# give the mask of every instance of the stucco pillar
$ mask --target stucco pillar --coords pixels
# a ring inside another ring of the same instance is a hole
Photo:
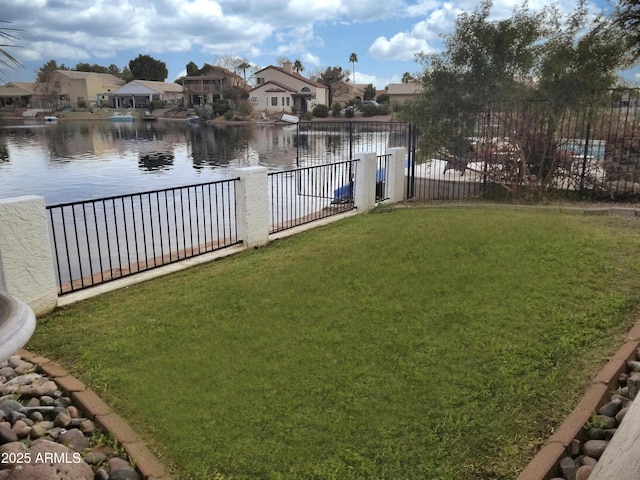
[[[241,179],[236,183],[236,210],[238,226],[238,238],[248,248],[261,246],[268,243],[269,231],[269,206],[267,168],[259,166],[251,166],[234,170]]]
[[[388,198],[387,203],[398,203],[404,201],[404,191],[405,165],[407,150],[403,147],[395,147],[387,150],[387,154],[391,155],[388,163],[387,180],[387,192]]]
[[[0,289],[25,302],[37,314],[47,313],[57,305],[57,291],[54,273],[54,267],[44,198],[36,196],[25,196],[0,200]]]
[[[375,207],[376,193],[376,182],[377,154],[369,152],[359,154],[358,162],[356,162],[356,176],[355,181],[354,204],[357,210],[361,213],[365,213],[370,211]]]

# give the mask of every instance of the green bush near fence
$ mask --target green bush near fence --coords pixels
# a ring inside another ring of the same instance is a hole
[[[636,219],[494,209],[408,209],[355,217],[276,242],[269,246],[84,301],[42,318],[29,347],[36,352],[60,360],[121,414],[180,479],[325,479],[512,479],[572,409],[591,378],[614,352],[637,313],[640,287],[640,225]]]

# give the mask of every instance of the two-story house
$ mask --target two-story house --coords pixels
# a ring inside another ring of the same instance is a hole
[[[255,72],[256,86],[249,91],[249,100],[255,111],[260,111],[268,113],[293,111],[303,113],[310,109],[310,104],[319,104],[328,105],[328,90],[325,85],[306,78],[294,71],[290,62],[285,62],[282,67],[269,66]]]
[[[206,64],[195,73],[187,76],[182,79],[185,93],[185,100],[188,105],[202,105],[208,103],[212,103],[222,98],[222,91],[235,87],[240,87],[244,88],[245,84],[243,78],[223,67]]]

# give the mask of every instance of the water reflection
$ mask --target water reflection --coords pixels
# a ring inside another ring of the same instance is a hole
[[[31,123],[4,124],[0,128],[0,198],[30,194],[45,196],[47,203],[67,202],[212,181],[228,177],[232,168],[244,166],[261,165],[277,169],[296,166],[295,130],[272,126],[254,127],[249,125],[220,127],[203,125],[193,129],[187,122],[136,122],[129,124],[94,121],[64,121],[48,125],[35,121]]]
[[[164,152],[150,152],[152,153],[139,154],[139,160],[138,165],[140,169],[147,172],[151,172],[159,170],[166,170],[172,168],[174,161],[174,156],[172,153]]]
[[[383,151],[392,144],[393,132],[346,131],[298,131],[296,126],[251,125],[193,126],[186,122],[149,122],[115,123],[104,121],[60,121],[53,125],[35,121],[0,125],[0,198],[30,194],[44,196],[47,203],[71,202],[220,180],[231,176],[234,167],[261,165],[273,170],[287,169],[321,163],[337,162],[350,158],[355,151]]]

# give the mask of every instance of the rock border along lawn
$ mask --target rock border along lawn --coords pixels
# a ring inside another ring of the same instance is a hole
[[[597,465],[597,459],[601,457],[638,390],[627,386],[627,380],[633,377],[627,373],[634,370],[640,355],[640,320],[629,331],[623,344],[593,380],[578,404],[518,477],[518,480],[586,480]],[[593,427],[587,429],[585,425]]]
[[[90,389],[55,362],[22,349],[8,361],[0,365],[0,385],[4,388],[0,393],[0,480],[42,478],[47,468],[66,478],[99,478],[103,480],[114,478],[157,480],[172,480],[161,463],[147,448],[135,432],[121,417],[116,414]],[[125,454],[120,456],[108,446],[96,446],[87,451],[88,441],[86,437],[92,434],[96,428],[116,439]],[[12,397],[22,397],[22,404]],[[85,454],[82,462],[81,452]]]

